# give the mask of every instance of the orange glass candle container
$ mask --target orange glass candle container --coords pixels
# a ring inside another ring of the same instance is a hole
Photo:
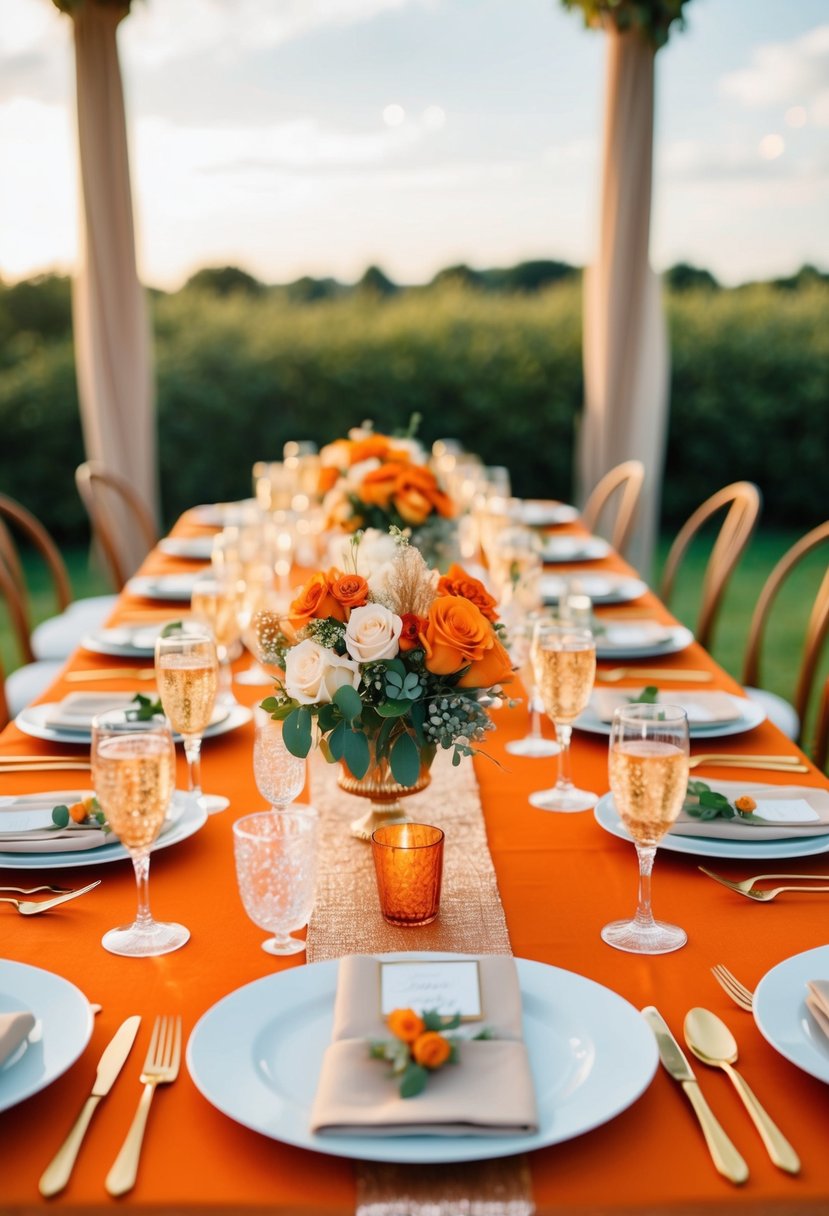
[[[442,879],[444,834],[440,828],[418,823],[395,823],[378,827],[372,834],[372,849],[382,914],[389,923],[400,926],[418,926],[432,923],[438,914]]]

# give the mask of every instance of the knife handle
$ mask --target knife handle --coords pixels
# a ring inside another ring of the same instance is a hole
[[[696,1081],[682,1081],[682,1087],[696,1114],[716,1169],[731,1182],[738,1184],[745,1182],[749,1173],[746,1163],[733,1144],[711,1110]]]
[[[781,1169],[794,1174],[800,1171],[800,1163],[797,1153],[770,1117],[740,1073],[729,1065],[725,1069],[731,1079],[762,1139],[773,1163]]]
[[[100,1098],[92,1094],[86,1101],[79,1115],[63,1143],[39,1180],[39,1189],[41,1194],[47,1197],[57,1194],[66,1186],[70,1176],[83,1139]]]

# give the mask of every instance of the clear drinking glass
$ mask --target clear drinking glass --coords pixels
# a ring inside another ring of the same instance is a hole
[[[257,708],[255,715],[255,737],[253,758],[255,780],[258,791],[275,810],[282,811],[298,797],[304,787],[306,779],[306,761],[291,754],[285,746],[282,736],[282,722],[273,719],[262,708]]]
[[[531,804],[542,810],[560,812],[577,812],[592,808],[597,803],[597,794],[574,787],[570,774],[570,746],[573,722],[586,707],[593,687],[596,665],[595,643],[592,633],[556,619],[541,619],[535,622],[531,651],[531,656],[537,689],[546,713],[554,723],[560,748],[558,755],[558,776],[555,787],[529,795]]]
[[[230,709],[238,707],[239,703],[234,696],[232,688],[231,655],[241,636],[239,619],[244,593],[244,582],[235,570],[221,573],[204,573],[195,580],[191,597],[191,611],[193,616],[209,627],[215,641],[219,665],[219,682],[216,702]]]
[[[204,794],[201,787],[200,760],[203,733],[210,722],[215,706],[218,684],[218,662],[215,642],[208,632],[175,633],[157,638],[155,649],[156,680],[160,699],[166,716],[173,730],[181,735],[188,768],[188,789],[210,814],[226,809],[230,802],[224,797]]]
[[[130,711],[116,710],[94,717],[92,724],[91,761],[93,788],[112,831],[125,847],[133,862],[138,894],[137,915],[132,924],[108,931],[101,940],[104,947],[114,954],[138,957],[162,955],[178,949],[189,940],[189,930],[180,924],[155,922],[150,911],[148,886],[151,848],[163,825],[175,785],[175,754],[171,732],[167,725],[134,721]]]
[[[541,715],[542,709],[537,692],[531,656],[531,644],[536,620],[541,619],[539,613],[529,613],[522,618],[509,624],[508,632],[510,656],[519,670],[526,692],[530,723],[528,733],[521,739],[509,741],[505,749],[511,754],[531,758],[543,758],[558,754],[560,747],[556,741],[544,737],[541,728]]]
[[[639,887],[637,911],[632,920],[611,922],[601,930],[602,939],[614,948],[640,954],[662,954],[678,949],[687,941],[687,934],[679,927],[654,920],[651,904],[651,874],[658,843],[678,816],[686,794],[689,770],[689,737],[687,717],[683,708],[665,704],[631,704],[615,710],[609,745],[609,784],[622,822],[634,840],[639,862]]]
[[[271,954],[287,955],[304,951],[305,943],[289,935],[307,924],[313,908],[316,884],[318,819],[311,807],[301,811],[263,812],[244,817],[233,824],[235,858],[238,886],[245,911],[253,923],[275,935],[262,943],[262,949]]]

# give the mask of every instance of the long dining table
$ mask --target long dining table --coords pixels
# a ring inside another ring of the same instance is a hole
[[[724,963],[751,988],[780,961],[828,941],[823,896],[797,895],[763,906],[741,898],[700,873],[698,857],[660,850],[654,873],[655,914],[687,929],[688,945],[674,953],[653,957],[618,952],[600,941],[601,926],[634,910],[637,876],[634,846],[602,830],[592,813],[547,814],[529,805],[529,792],[552,783],[556,759],[526,759],[507,754],[505,744],[526,731],[526,707],[493,710],[497,727],[474,764],[488,839],[514,955],[583,975],[614,991],[638,1008],[655,1004],[679,1039],[687,1009],[703,1005],[723,1018],[738,1039],[742,1072],[801,1156],[802,1171],[794,1177],[774,1167],[725,1074],[692,1061],[704,1093],[749,1165],[750,1178],[738,1187],[715,1172],[693,1114],[676,1083],[660,1067],[646,1090],[628,1109],[584,1134],[528,1155],[536,1211],[577,1216],[740,1212],[766,1216],[829,1213],[829,1155],[826,1148],[827,1086],[784,1059],[764,1039],[751,1016],[731,1003],[710,974],[713,963]],[[246,918],[237,890],[232,843],[233,820],[265,807],[252,778],[253,725],[249,724],[204,743],[202,786],[230,798],[230,807],[185,842],[153,854],[150,890],[154,914],[186,923],[192,938],[182,950],[156,959],[128,959],[108,954],[100,944],[104,931],[131,918],[136,894],[130,862],[35,873],[0,867],[0,884],[102,880],[101,887],[65,907],[30,919],[0,908],[2,956],[62,975],[100,1006],[90,1042],[77,1062],[47,1088],[0,1115],[0,1214],[16,1216],[53,1207],[93,1214],[120,1206],[135,1212],[182,1216],[259,1213],[340,1216],[355,1211],[354,1173],[350,1160],[287,1145],[241,1126],[205,1101],[183,1065],[178,1081],[158,1092],[150,1118],[136,1186],[118,1202],[107,1195],[103,1182],[134,1113],[151,1023],[158,1013],[182,1014],[186,1035],[204,1012],[233,990],[282,969],[304,966],[304,955],[278,960],[259,949],[264,934]],[[89,1130],[68,1187],[53,1200],[41,1199],[37,1181],[90,1090],[100,1053],[124,1018],[140,1013],[144,1027],[123,1072]],[[576,731],[572,751],[574,782],[601,794],[607,791],[607,738]],[[64,677],[122,663],[82,649],[73,655],[45,700],[86,688],[148,691],[128,678],[101,685]],[[727,739],[728,752],[801,754],[769,721]],[[67,788],[66,772],[0,772],[0,795]],[[672,667],[708,670],[711,689],[742,691],[699,645],[694,643],[668,660]],[[11,723],[0,735],[0,756],[55,753],[57,747],[29,737]],[[155,550],[147,557],[142,574],[186,572],[192,565]],[[804,858],[769,867],[797,873],[829,870],[823,859]],[[154,607],[124,591],[112,621]],[[674,619],[649,591],[636,605],[663,622]],[[713,867],[736,878],[760,868],[749,862],[719,861]],[[253,707],[268,689],[235,685],[236,697]],[[827,777],[810,765],[797,784],[828,788]],[[750,769],[745,779],[785,784],[787,774]],[[589,568],[631,573],[614,553]],[[174,528],[179,537],[204,532],[187,513]],[[741,775],[714,765],[698,773],[709,781]],[[719,741],[692,745],[692,752],[718,750]],[[179,756],[179,787],[186,787],[184,759]],[[410,929],[411,950],[419,949],[419,929]],[[87,775],[72,773],[68,783],[86,785]],[[632,679],[619,686],[631,689],[649,681]]]

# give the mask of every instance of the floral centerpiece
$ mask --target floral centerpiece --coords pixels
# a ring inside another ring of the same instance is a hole
[[[365,426],[351,430],[347,437],[327,445],[321,450],[320,490],[329,527],[350,533],[369,528],[385,533],[391,527],[407,530],[414,544],[435,564],[444,563],[454,550],[456,506],[426,464],[426,453],[412,434],[398,437],[378,433]]]
[[[443,577],[428,568],[421,554],[397,531],[391,554],[373,563],[360,562],[361,536],[353,537],[351,569],[319,571],[300,589],[280,627],[284,675],[262,707],[283,722],[283,741],[292,754],[305,758],[316,741],[328,761],[342,764],[341,787],[372,799],[372,808],[354,831],[366,838],[383,818],[402,817],[396,798],[425,787],[437,748],[452,749],[454,765],[473,752],[493,725],[481,700],[512,678],[510,659],[503,642],[495,602],[482,583],[455,565]]]

